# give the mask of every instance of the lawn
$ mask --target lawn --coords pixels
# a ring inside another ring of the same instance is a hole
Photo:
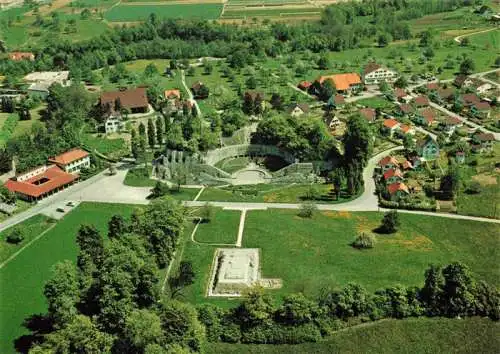
[[[45,282],[51,275],[51,267],[56,263],[66,259],[75,260],[77,255],[76,234],[81,223],[94,224],[105,236],[107,232],[107,223],[111,216],[118,214],[129,216],[135,206],[92,203],[83,203],[57,223],[55,227],[25,250],[13,260],[0,270],[0,282],[2,290],[0,294],[0,353],[5,354],[14,352],[13,341],[20,336],[30,333],[21,326],[24,319],[29,315],[46,312],[46,305],[43,295],[43,287]]]
[[[480,318],[452,319],[440,318],[409,318],[411,319],[381,321],[345,331],[339,332],[322,342],[293,345],[253,345],[210,343],[207,347],[207,353],[212,354],[246,353],[250,354],[300,353],[392,353],[497,353],[500,346],[500,325],[488,319]]]
[[[303,219],[297,216],[297,210],[288,210],[269,209],[264,211],[247,211],[242,247],[261,249],[260,267],[263,277],[283,279],[283,289],[269,291],[273,295],[279,297],[292,292],[302,292],[314,298],[323,287],[340,287],[352,282],[360,284],[370,291],[397,284],[420,287],[423,283],[424,272],[431,263],[445,265],[457,260],[466,263],[478,277],[499,286],[500,270],[497,266],[500,226],[495,224],[408,214],[400,214],[402,225],[400,231],[392,235],[378,235],[375,249],[360,251],[349,246],[359,231],[370,231],[379,226],[383,214],[374,212],[351,213],[347,212],[329,212],[317,213],[313,219]],[[220,299],[208,300],[204,296],[214,252],[217,247],[195,244],[188,240],[185,247],[184,260],[191,260],[198,277],[193,285],[185,289],[185,300],[195,303],[213,302],[230,306],[235,302]],[[196,239],[218,239],[220,230],[236,230],[235,222],[229,223],[227,218],[222,218],[220,227],[206,228],[204,232],[215,232],[214,236],[197,233]]]
[[[129,170],[126,175],[124,180],[124,184],[128,186],[137,187],[154,187],[157,181],[149,177],[151,172],[146,172],[142,166],[141,168],[137,168]]]
[[[14,227],[12,227],[0,232],[0,263],[4,262],[11,256],[40,234],[55,224],[49,218],[40,214],[32,217],[22,222]],[[12,244],[7,242],[6,239],[14,229],[19,229],[23,232],[24,240],[18,244]]]
[[[236,210],[223,210],[219,208],[214,208],[214,214],[209,222],[205,222],[200,224],[195,235],[195,240],[200,243],[232,244],[236,244],[237,239],[239,223],[241,212]]]
[[[500,218],[500,186],[497,181],[497,184],[482,185],[480,193],[476,194],[469,194],[464,191],[461,191],[457,199],[458,214],[477,216],[496,218]]]
[[[0,113],[0,122],[2,122],[2,124],[0,130],[0,146],[1,146],[5,145],[8,140],[12,135],[14,132],[19,121],[19,117],[17,113]]]
[[[105,155],[111,158],[116,158],[125,156],[129,154],[128,146],[123,138],[110,139],[105,137],[95,136],[89,135],[91,134],[87,134],[82,137],[82,142],[84,146],[91,150],[96,150],[100,153]]]
[[[373,97],[369,98],[363,99],[356,101],[356,105],[361,105],[372,108],[379,108],[385,110],[391,110],[394,108],[394,104],[386,99],[381,97]]]
[[[316,196],[313,202],[332,204],[346,202],[355,199],[341,193],[340,200],[336,200],[332,192],[332,187],[330,184],[314,185],[308,185],[292,184],[288,185],[274,184],[261,184],[259,185],[244,185],[225,187],[220,188],[212,187],[206,188],[199,197],[199,201],[218,201],[235,202],[239,201],[254,202],[281,203],[300,203],[306,201],[308,193],[310,193],[311,188],[316,191]]]
[[[222,4],[211,4],[174,4],[170,5],[166,4],[150,5],[139,4],[129,5],[119,5],[112,8],[105,13],[105,18],[109,21],[122,22],[139,21],[143,21],[147,19],[151,13],[155,13],[158,18],[170,18],[175,19],[182,18],[205,19],[218,19],[222,10]]]

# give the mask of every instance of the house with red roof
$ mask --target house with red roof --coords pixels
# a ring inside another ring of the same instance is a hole
[[[439,87],[438,83],[427,83],[426,85],[426,89],[429,91],[435,91],[439,89]]]
[[[164,96],[166,100],[172,100],[181,99],[181,93],[179,89],[170,89],[164,91]]]
[[[475,117],[482,119],[486,119],[490,118],[491,111],[491,107],[489,103],[487,102],[478,102],[480,103],[475,103],[470,106],[470,114]]]
[[[329,99],[328,105],[333,107],[336,109],[338,109],[344,107],[346,103],[345,98],[344,96],[340,94],[337,94],[333,96]]]
[[[444,125],[444,131],[450,134],[453,133],[456,128],[461,127],[463,126],[463,122],[459,118],[451,116],[447,116],[442,124]]]
[[[100,104],[103,111],[111,113],[116,112],[118,114],[121,108],[129,110],[132,113],[146,113],[149,109],[149,104],[147,96],[146,88],[142,87],[140,87],[133,89],[122,89],[117,91],[105,92],[100,95]]]
[[[372,108],[364,108],[359,110],[360,115],[364,118],[370,123],[374,122],[376,118],[376,110]]]
[[[328,80],[332,81],[338,93],[349,93],[353,91],[360,90],[362,89],[362,82],[360,76],[356,73],[345,73],[341,74],[336,74],[321,76],[315,81],[322,85]]]
[[[473,134],[472,141],[473,145],[472,147],[475,152],[491,151],[492,150],[495,139],[494,135],[491,133],[478,133],[474,135]],[[475,145],[479,147],[477,147],[473,146]]]
[[[415,135],[415,129],[410,125],[404,124],[400,124],[400,125],[397,131],[399,135],[404,136],[409,134],[411,135]]]
[[[394,133],[395,132],[399,129],[400,125],[400,124],[397,120],[390,118],[392,119],[388,119],[384,120],[383,125],[383,130],[389,133],[390,136],[392,137]]]
[[[427,96],[423,96],[423,95],[416,98],[415,98],[413,102],[416,107],[419,108],[425,107],[429,106],[429,100]]]
[[[392,156],[386,156],[378,162],[378,165],[381,169],[383,174],[384,173],[390,169],[394,169],[398,168],[399,164],[399,163],[396,158],[395,158]]]
[[[389,195],[391,200],[394,201],[398,201],[402,198],[410,194],[407,186],[402,182],[396,182],[387,186],[387,192]]]
[[[12,52],[8,54],[9,59],[13,61],[20,61],[24,60],[33,61],[35,60],[35,55],[31,52]]]
[[[415,113],[414,121],[418,124],[422,125],[423,126],[430,126],[435,123],[435,116],[434,111],[430,108],[426,108],[424,109],[418,110],[416,114]]]
[[[410,161],[406,160],[401,164],[401,166],[405,171],[408,170],[412,170],[414,168],[412,163]]]
[[[20,198],[31,202],[40,200],[65,188],[72,184],[79,179],[79,175],[74,175],[66,172],[57,166],[53,165],[49,166],[40,166],[35,169],[19,175],[6,181],[4,185],[8,190],[14,193]]]
[[[48,161],[56,165],[60,168],[67,173],[77,174],[80,173],[81,169],[90,167],[90,156],[88,152],[78,148],[76,148],[56,156],[48,159]]]
[[[393,169],[395,168],[392,168],[388,170],[383,174],[383,178],[386,184],[390,184],[398,182],[402,182],[404,180],[403,175],[399,169],[399,168]]]
[[[369,62],[364,68],[362,74],[363,81],[365,85],[369,85],[378,84],[382,82],[392,82],[396,80],[398,76],[397,72],[374,62]]]
[[[475,94],[465,94],[461,96],[462,101],[465,107],[469,107],[475,104],[477,104],[481,102],[481,99]]]
[[[312,83],[308,81],[303,81],[299,83],[297,87],[302,90],[304,91],[308,91],[309,89],[312,85]]]
[[[401,104],[396,107],[395,114],[396,115],[400,117],[409,117],[413,112],[413,108],[411,105],[404,103],[402,104]]]

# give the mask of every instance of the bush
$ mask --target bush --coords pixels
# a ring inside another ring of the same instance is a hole
[[[321,338],[321,333],[318,327],[313,324],[306,324],[298,326],[290,326],[273,324],[271,325],[265,325],[253,327],[247,330],[242,333],[242,343],[267,344],[295,344],[309,342],[318,342]]]
[[[368,249],[373,248],[376,242],[376,240],[374,236],[370,234],[363,232],[361,234],[356,237],[352,244],[353,247],[359,249]]]
[[[302,205],[301,203],[300,209],[298,214],[300,217],[307,218],[312,218],[317,209],[317,207],[315,204],[311,203],[303,203]]]
[[[398,227],[400,226],[399,215],[396,210],[391,210],[385,214],[382,220],[382,224],[380,228],[381,231],[385,233],[392,233],[396,232]]]
[[[210,222],[214,215],[214,210],[212,206],[207,202],[202,208],[200,217],[202,222],[207,223],[205,222]]]
[[[473,181],[469,183],[466,189],[466,193],[471,194],[479,194],[481,190],[481,186],[479,182],[475,181]]]
[[[22,230],[17,228],[10,232],[6,239],[7,242],[13,244],[18,244],[24,240],[24,236]]]

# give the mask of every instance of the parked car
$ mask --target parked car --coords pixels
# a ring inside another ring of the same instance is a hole
[[[70,201],[68,202],[67,202],[66,206],[73,207],[75,206],[74,202]]]
[[[59,207],[55,210],[58,212],[63,213],[65,212],[65,209],[61,207]]]

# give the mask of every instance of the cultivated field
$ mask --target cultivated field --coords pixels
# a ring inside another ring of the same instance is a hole
[[[114,7],[105,13],[105,18],[109,21],[125,22],[134,21],[143,21],[147,19],[151,13],[155,13],[158,18],[175,18],[183,19],[188,18],[207,19],[218,19],[222,11],[222,4],[218,3],[190,3],[186,4],[179,2],[175,3],[163,3],[158,5],[137,3],[126,4],[122,4]]]

